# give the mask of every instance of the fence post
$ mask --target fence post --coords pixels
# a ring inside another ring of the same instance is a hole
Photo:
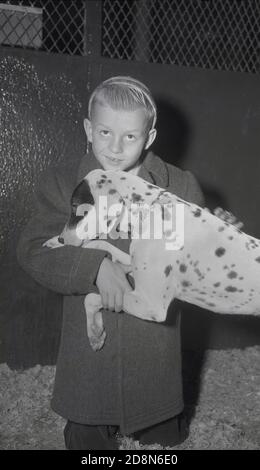
[[[102,41],[102,0],[85,0],[84,28],[84,55],[91,59],[100,59],[101,55]]]
[[[136,4],[137,6],[135,21],[135,47],[134,56],[135,60],[149,62],[150,56],[150,43],[149,45],[150,37],[150,17],[149,13],[150,5],[150,0],[141,0]]]

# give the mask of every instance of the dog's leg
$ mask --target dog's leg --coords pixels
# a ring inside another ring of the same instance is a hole
[[[98,351],[103,347],[106,337],[106,333],[104,329],[103,322],[102,314],[100,310],[102,308],[102,304],[101,295],[92,293],[94,294],[88,294],[85,299],[85,307],[87,322],[87,332],[91,346],[94,351]],[[126,274],[131,272],[130,255],[126,253],[114,246],[107,242],[103,240],[92,240],[94,241],[89,241],[84,244],[83,247],[89,249],[99,249],[104,250],[110,253],[112,257],[112,262],[119,262],[122,266]]]
[[[63,247],[64,245],[64,243],[61,243],[59,240],[60,236],[56,236],[46,241],[46,242],[41,246],[53,249],[56,248]]]
[[[87,327],[87,332],[90,344],[93,350],[96,351],[100,350],[103,346],[106,338],[106,333],[104,329],[103,323],[103,319],[102,314],[100,310],[102,307],[102,303],[101,296],[95,293],[91,293],[86,296],[84,302],[85,309],[86,313]]]

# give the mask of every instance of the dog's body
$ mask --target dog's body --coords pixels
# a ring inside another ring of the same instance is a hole
[[[124,264],[126,272],[132,272],[136,288],[124,296],[123,311],[142,319],[163,322],[166,318],[168,306],[174,298],[188,302],[217,313],[244,314],[260,315],[260,241],[242,232],[232,225],[222,220],[196,205],[185,201],[166,191],[128,172],[95,170],[87,175],[74,192],[72,198],[72,215],[61,235],[46,242],[45,246],[53,248],[69,244],[90,248],[97,248],[111,252],[112,260]],[[85,305],[87,317],[88,334],[93,349],[100,349],[106,339],[100,310],[102,306],[101,297],[97,294],[86,295]],[[106,240],[96,239],[103,234],[115,235],[120,221],[125,229],[126,236],[128,225],[123,221],[128,210],[132,238],[129,255],[117,249]],[[168,213],[177,215],[179,206],[184,207],[184,239],[176,232],[174,237],[164,225]],[[157,237],[151,228],[150,216],[156,206],[161,208],[162,236]],[[141,234],[138,213],[142,204],[146,205],[142,215]],[[114,208],[108,215],[103,204],[107,200],[107,209]],[[101,227],[96,225],[95,214],[97,214]]]

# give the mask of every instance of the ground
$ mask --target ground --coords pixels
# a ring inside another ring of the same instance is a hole
[[[256,346],[244,349],[216,350],[209,350],[202,353],[189,351],[184,353],[184,385],[186,408],[190,422],[190,434],[185,443],[173,449],[252,449],[260,449],[260,346]],[[64,449],[63,438],[63,429],[65,421],[50,410],[50,400],[55,370],[53,366],[38,366],[22,371],[13,371],[5,364],[1,364],[0,369],[0,394],[2,398],[0,406],[1,425],[0,430],[0,449]],[[158,445],[141,447],[139,443],[128,438],[121,438],[121,449],[163,449]]]

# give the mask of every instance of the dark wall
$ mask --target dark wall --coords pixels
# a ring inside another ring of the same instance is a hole
[[[55,167],[72,159],[77,164],[85,149],[85,136],[82,122],[86,111],[86,102],[89,70],[86,61],[81,58],[18,50],[0,48],[0,111],[1,132],[0,147],[1,175],[0,246],[0,307],[1,359],[16,367],[28,366],[38,362],[43,363],[55,363],[59,339],[61,320],[61,298],[38,285],[19,267],[16,258],[16,245],[19,234],[30,214],[33,202],[33,194],[42,173],[48,167]]]
[[[58,347],[61,322],[61,298],[38,285],[23,272],[16,262],[15,248],[19,234],[29,216],[33,201],[33,193],[42,172],[49,166],[56,166],[72,159],[77,163],[85,150],[85,139],[82,122],[86,114],[89,90],[106,77],[118,74],[127,74],[138,77],[149,85],[154,93],[159,106],[158,137],[154,150],[168,161],[192,170],[197,176],[203,186],[210,208],[219,204],[234,212],[245,224],[245,230],[260,238],[260,220],[257,207],[260,197],[258,177],[260,173],[258,153],[260,137],[258,131],[259,109],[259,79],[256,75],[216,72],[149,64],[108,60],[90,63],[84,58],[0,48],[0,74],[1,92],[0,96],[1,124],[0,157],[2,174],[1,192],[0,275],[0,328],[3,333],[0,346],[1,359],[13,367],[28,367],[37,363],[46,364],[55,363]],[[189,348],[206,347],[241,347],[259,342],[260,325],[258,319],[252,318],[218,316],[186,305],[183,317],[183,330],[184,346]]]

